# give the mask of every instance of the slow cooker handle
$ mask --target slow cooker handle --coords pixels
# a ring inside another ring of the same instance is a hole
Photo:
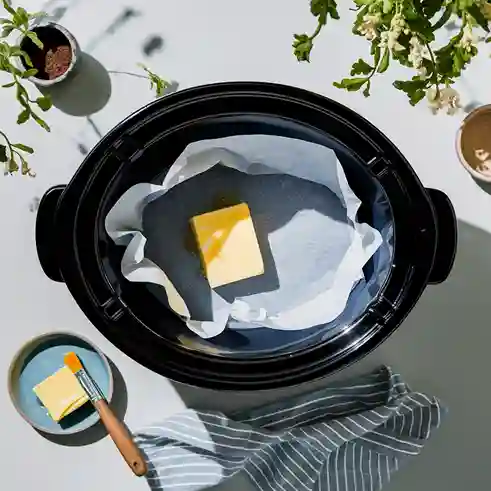
[[[66,186],[64,185],[57,185],[47,190],[40,201],[36,220],[35,237],[38,257],[42,268],[45,274],[53,281],[62,282],[64,281],[60,271],[57,256],[57,248],[52,245],[56,238],[55,226],[56,216],[59,200]]]
[[[436,251],[434,263],[430,273],[429,283],[436,284],[443,282],[449,275],[454,263],[457,247],[457,222],[454,208],[450,200],[446,194],[439,190],[433,189],[427,189],[431,199],[435,211],[437,238]]]

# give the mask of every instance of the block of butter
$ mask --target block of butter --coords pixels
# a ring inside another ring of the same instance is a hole
[[[86,403],[89,399],[86,393],[79,383],[76,377],[68,367],[65,366],[34,387],[33,390],[53,420],[57,422]]]
[[[214,288],[241,280],[260,275],[264,273],[264,265],[249,209],[246,203],[236,205],[194,217],[190,220],[197,240],[206,276],[211,287]]]

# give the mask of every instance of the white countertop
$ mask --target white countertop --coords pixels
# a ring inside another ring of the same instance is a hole
[[[110,4],[91,0],[64,1],[69,7],[61,21],[78,39],[82,47],[94,46],[90,53],[109,70],[134,71],[136,62],[143,62],[163,76],[178,81],[181,88],[218,81],[249,80],[279,82],[309,89],[337,100],[359,112],[386,133],[408,158],[425,186],[440,188],[452,198],[459,220],[459,250],[453,274],[444,284],[427,288],[425,295],[397,333],[374,353],[350,370],[354,372],[381,362],[394,365],[415,388],[441,397],[450,406],[450,416],[420,456],[394,479],[391,490],[429,489],[459,491],[470,483],[489,482],[491,475],[488,446],[491,436],[488,420],[491,327],[488,322],[488,293],[491,276],[491,198],[459,164],[454,148],[454,138],[464,113],[454,117],[432,116],[423,103],[412,109],[404,95],[391,87],[391,82],[405,71],[396,67],[374,81],[371,99],[335,89],[331,83],[347,75],[352,62],[368,52],[368,44],[351,34],[350,13],[344,12],[344,21],[330,22],[314,51],[311,64],[298,64],[291,52],[292,32],[310,31],[315,24],[306,1],[256,0],[241,2],[227,0],[187,1],[112,0]],[[76,145],[81,142],[91,148],[99,139],[85,117],[70,116],[55,108],[45,115],[53,129],[49,135],[32,123],[16,127],[17,105],[7,89],[0,90],[1,128],[16,140],[35,147],[36,153],[30,161],[37,173],[37,178],[7,177],[0,178],[1,269],[0,284],[3,338],[0,344],[0,372],[4,373],[0,386],[0,418],[3,441],[1,486],[14,490],[40,488],[52,491],[97,489],[148,490],[145,481],[133,478],[108,438],[86,446],[62,446],[47,440],[31,429],[14,410],[7,395],[6,374],[12,356],[22,344],[35,335],[52,330],[69,330],[86,336],[106,352],[122,373],[128,392],[127,424],[134,429],[162,419],[188,405],[196,404],[223,408],[249,404],[278,394],[209,395],[206,391],[179,386],[139,365],[109,343],[85,317],[63,284],[51,282],[43,273],[37,259],[34,238],[35,212],[31,211],[33,201],[52,185],[67,183],[82,159]],[[130,113],[153,98],[144,79],[111,74],[111,96],[106,106],[91,118],[102,134]],[[480,57],[467,72],[460,86],[464,103],[489,103],[490,62],[484,50]],[[130,3],[136,14],[112,36],[97,41],[100,32],[106,29]],[[164,49],[146,60],[141,53],[142,42],[153,33],[164,37]],[[30,10],[42,8],[40,0],[27,0],[22,4]]]

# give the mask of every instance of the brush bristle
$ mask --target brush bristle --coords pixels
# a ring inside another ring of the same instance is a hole
[[[76,373],[83,368],[81,363],[77,355],[73,352],[70,352],[65,355],[64,360],[65,365],[75,374]]]

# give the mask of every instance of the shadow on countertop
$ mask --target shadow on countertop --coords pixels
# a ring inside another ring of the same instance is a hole
[[[478,186],[485,192],[491,195],[491,182],[487,182],[481,181],[477,179],[472,176],[472,178],[477,185]]]
[[[107,431],[100,421],[83,432],[71,435],[53,435],[37,430],[40,435],[56,444],[67,446],[85,446],[96,442],[107,436]],[[123,421],[126,413],[128,400],[127,397],[127,391],[125,382],[119,370],[113,362],[108,358],[111,368],[114,380],[114,384],[113,397],[110,405],[113,410],[119,419]]]
[[[491,359],[490,287],[491,283],[491,234],[459,220],[459,240],[456,261],[450,277],[441,285],[428,286],[417,305],[400,328],[381,346],[361,361],[333,376],[294,388],[267,392],[221,393],[175,384],[176,389],[189,407],[217,409],[225,412],[266,403],[278,398],[313,390],[328,384],[334,379],[364,372],[385,362],[401,373],[413,389],[437,396],[448,406],[449,413],[441,428],[427,444],[422,454],[396,476],[386,490],[409,491],[426,487],[431,482],[432,491],[460,491],[467,487],[471,476],[474,482],[488,482],[491,475],[489,464],[489,442],[491,438],[491,427],[489,423]]]
[[[80,60],[73,74],[64,81],[49,87],[39,89],[43,94],[51,97],[54,106],[67,115],[80,117],[89,116],[99,111],[104,108],[110,99],[112,90],[111,79],[107,70],[97,59],[86,53],[82,52],[80,56]]]

